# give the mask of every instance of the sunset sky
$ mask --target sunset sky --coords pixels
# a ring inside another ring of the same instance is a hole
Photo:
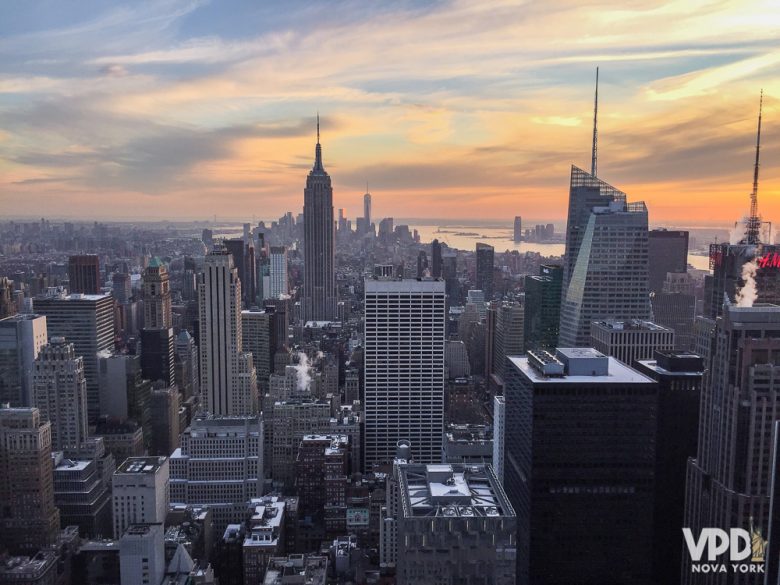
[[[333,180],[335,204],[353,218],[361,213],[362,195],[368,182],[377,216],[486,219],[564,220],[570,164],[589,168],[595,66],[600,66],[599,176],[649,205],[651,224],[730,223],[746,212],[751,185],[759,91],[765,89],[759,206],[765,218],[780,221],[780,1],[595,1],[563,0],[516,2],[498,0],[305,2],[294,0],[167,0],[140,2],[7,0],[0,5],[0,215],[113,219],[272,218],[302,208],[304,182],[314,154],[316,111],[321,113],[324,162]]]

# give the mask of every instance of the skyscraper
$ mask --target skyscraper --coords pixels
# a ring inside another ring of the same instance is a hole
[[[33,363],[37,357],[40,350],[47,342],[47,335],[46,318],[42,316],[25,314],[19,314],[0,320],[0,403],[8,403],[12,406],[30,406],[32,402],[32,385]]]
[[[233,265],[237,270],[242,289],[242,301],[245,307],[249,308],[256,303],[256,288],[255,284],[257,279],[256,272],[255,250],[252,240],[246,241],[240,238],[224,240],[224,244],[228,251],[233,257]]]
[[[515,216],[514,220],[513,233],[513,237],[514,243],[520,243],[522,239],[522,218],[519,216]]]
[[[689,527],[695,536],[705,527],[728,529],[732,528],[755,529],[764,539],[768,534],[772,456],[772,422],[780,417],[780,407],[776,398],[780,393],[780,369],[776,363],[780,354],[780,305],[756,305],[752,307],[724,306],[722,317],[717,319],[714,337],[715,352],[705,364],[706,372],[702,388],[697,457],[688,461],[684,527]],[[693,574],[690,556],[683,555],[682,583],[759,583],[755,575],[730,574],[726,576]]]
[[[77,449],[86,440],[88,433],[86,384],[83,358],[76,355],[74,345],[63,338],[53,337],[49,344],[43,347],[34,363],[33,384],[34,405],[39,409],[42,420],[51,422],[51,441],[53,450]]]
[[[98,255],[78,255],[74,256],[70,256],[68,265],[69,287],[69,291],[72,293],[95,295],[101,292],[100,262]]]
[[[657,393],[656,383],[629,367],[590,348],[559,348],[555,355],[545,351],[529,351],[527,357],[508,359],[505,399],[506,417],[504,484],[518,519],[518,583],[641,584],[651,583]]]
[[[304,270],[303,293],[301,300],[302,317],[304,322],[314,320],[331,321],[337,318],[337,293],[335,275],[335,226],[333,218],[333,193],[330,178],[323,166],[321,147],[319,140],[319,117],[317,127],[317,140],[314,165],[308,176],[304,193]]]
[[[171,316],[171,295],[169,277],[167,268],[158,258],[154,256],[145,270],[143,276],[144,310],[144,329],[160,329],[172,327]]]
[[[480,243],[476,243],[476,289],[483,291],[485,300],[489,301],[493,299],[494,263],[494,248],[488,244]]]
[[[114,348],[114,298],[110,295],[93,295],[79,294],[65,295],[58,292],[51,295],[34,299],[34,306],[36,313],[46,316],[48,337],[63,337],[75,346],[75,354],[84,357],[84,368],[87,385],[87,397],[89,421],[93,425],[100,413],[100,398],[98,368],[98,352]]]
[[[626,203],[625,195],[597,178],[572,166],[569,213],[564,271],[564,288],[561,312],[559,345],[567,347],[585,347],[590,345],[590,325],[595,320],[610,318],[622,320],[635,319],[650,319],[650,308],[647,284],[648,272],[648,219],[647,210],[643,202]]]
[[[649,231],[649,292],[661,293],[668,273],[686,273],[689,235],[688,231],[659,229]]]
[[[540,265],[539,275],[530,275],[525,277],[525,290],[524,343],[526,349],[542,348],[549,350],[554,349],[558,344],[560,317],[562,277],[563,269],[558,265]]]
[[[251,388],[245,388],[246,377],[254,375],[251,354],[248,359],[242,358],[241,285],[237,271],[233,264],[233,257],[225,248],[217,247],[206,256],[203,272],[199,276],[200,346],[201,388],[206,409],[214,415],[230,415],[251,414],[256,410],[256,404],[252,404]],[[256,403],[256,385],[254,391]]]
[[[43,421],[37,408],[0,408],[0,545],[7,548],[14,554],[23,553],[33,554],[46,545],[54,542],[59,531],[59,511],[54,505],[53,474],[53,463],[51,455],[51,424]]]
[[[372,221],[372,197],[370,193],[366,192],[363,198],[363,208],[364,212],[363,214],[365,229],[366,231],[370,230]]]
[[[282,295],[288,295],[288,275],[287,248],[283,246],[275,246],[270,248],[270,289],[265,298],[278,298]]]
[[[442,249],[441,244],[438,239],[434,239],[431,244],[431,276],[434,278],[441,278],[443,265],[442,260]]]
[[[446,296],[444,282],[431,280],[382,280],[366,279],[365,284],[365,316],[364,367],[365,413],[364,458],[367,470],[375,463],[392,461],[399,439],[412,442],[415,460],[422,463],[440,461],[443,429],[444,389],[444,351],[446,312]]]

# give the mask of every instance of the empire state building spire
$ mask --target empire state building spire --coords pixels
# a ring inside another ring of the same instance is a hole
[[[304,321],[331,321],[336,319],[337,293],[335,274],[335,228],[333,208],[333,192],[330,177],[323,167],[320,140],[319,114],[317,117],[317,139],[314,165],[307,178],[304,194],[304,271],[303,294],[301,300],[301,313]]]
[[[312,172],[319,172],[324,173],[324,167],[322,161],[322,151],[320,141],[320,125],[319,114],[317,114],[317,141],[315,149],[315,160]]]

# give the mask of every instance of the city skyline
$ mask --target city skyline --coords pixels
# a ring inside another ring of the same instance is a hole
[[[348,2],[325,6],[299,4],[279,12],[272,5],[172,1],[118,6],[97,0],[70,7],[32,3],[4,16],[0,25],[0,201],[13,215],[75,217],[102,219],[200,219],[225,212],[225,199],[251,213],[269,217],[302,207],[302,179],[309,165],[317,110],[322,113],[322,135],[334,181],[334,206],[358,218],[367,181],[374,196],[375,215],[474,220],[474,208],[487,220],[515,217],[563,220],[550,210],[564,208],[569,164],[586,167],[589,162],[594,68],[600,65],[599,176],[648,204],[651,224],[700,221],[728,225],[747,213],[758,94],[764,88],[764,130],[759,208],[767,220],[780,212],[780,142],[774,129],[780,60],[774,28],[780,9],[767,2],[633,4],[622,8],[569,6],[564,2],[522,7],[507,2],[370,5]],[[591,32],[581,37],[583,22]]]

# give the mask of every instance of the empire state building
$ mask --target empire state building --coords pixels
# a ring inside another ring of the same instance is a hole
[[[321,147],[319,140],[319,116],[317,126],[317,140],[314,165],[308,176],[304,193],[304,277],[301,309],[303,321],[329,321],[337,319],[337,293],[335,277],[335,230],[331,179],[323,167]]]

